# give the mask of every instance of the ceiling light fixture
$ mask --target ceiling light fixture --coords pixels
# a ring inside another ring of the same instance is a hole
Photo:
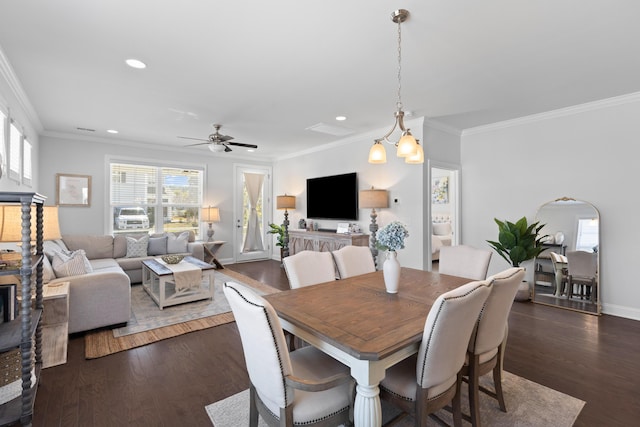
[[[346,116],[336,116],[335,120],[336,119],[338,121],[345,121],[347,119]]]
[[[146,64],[143,62],[139,60],[135,59],[128,59],[125,61],[127,65],[133,68],[139,69],[143,69],[146,68]]]
[[[422,161],[419,160],[419,153],[422,149],[414,138],[409,129],[405,128],[404,123],[405,111],[404,113],[401,97],[401,25],[409,16],[409,12],[404,9],[400,9],[393,12],[391,17],[393,22],[398,24],[398,78],[397,103],[396,101],[397,110],[394,115],[395,117],[395,123],[389,132],[382,137],[376,140],[370,150],[369,157],[369,163],[377,164],[386,163],[386,151],[382,143],[383,140],[398,147],[396,153],[398,157],[412,158],[412,161],[407,161],[407,163],[424,163],[424,156],[422,153]],[[399,141],[395,142],[388,140],[397,127],[402,133]]]
[[[120,133],[118,131],[113,129],[109,129],[108,131],[107,129],[107,132],[112,134],[116,134]]]

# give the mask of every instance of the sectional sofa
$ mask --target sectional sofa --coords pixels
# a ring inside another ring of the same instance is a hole
[[[89,235],[63,235],[61,240],[44,241],[43,283],[48,285],[66,281],[70,283],[69,292],[69,334],[128,322],[131,315],[131,284],[141,283],[142,277],[142,261],[168,253],[179,253],[193,256],[202,260],[205,254],[202,243],[196,242],[193,232],[167,233],[152,235],[145,234]]]

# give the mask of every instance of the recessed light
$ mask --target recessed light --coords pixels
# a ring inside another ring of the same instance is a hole
[[[335,119],[338,121],[345,121],[347,119],[346,116],[337,116]]]
[[[106,131],[109,133],[114,134],[118,134],[118,131],[116,130],[110,129]]]
[[[135,59],[128,59],[125,61],[127,65],[133,68],[139,69],[143,69],[146,68],[146,64],[139,60]]]
[[[253,152],[256,150],[252,149],[247,149],[248,152]]]

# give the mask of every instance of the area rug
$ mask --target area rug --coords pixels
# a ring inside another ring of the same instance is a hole
[[[103,330],[87,333],[85,337],[85,358],[91,359],[138,347],[191,332],[208,328],[232,322],[234,319],[222,290],[222,285],[227,281],[235,281],[248,285],[262,295],[279,291],[278,290],[241,274],[225,268],[223,272],[215,271],[214,299],[177,305],[160,310],[146,293],[141,285],[133,285],[132,290],[132,312],[131,319],[125,327],[108,330]]]
[[[503,390],[508,412],[504,413],[500,410],[496,400],[481,393],[480,400],[481,422],[484,426],[500,427],[544,427],[550,426],[559,427],[568,427],[573,425],[585,402],[510,373],[505,371],[503,375]],[[249,391],[245,390],[223,400],[206,406],[205,409],[214,427],[239,427],[248,425],[249,399]],[[383,425],[398,414],[398,410],[384,401],[382,403]],[[468,400],[465,384],[462,389],[462,407],[463,413],[468,413]],[[414,418],[407,416],[394,426],[403,427],[414,426]],[[452,418],[450,413],[445,410],[441,410],[436,415],[452,426]],[[481,382],[485,387],[493,389],[491,375],[486,375],[481,378]],[[259,427],[266,427],[265,423],[260,418]],[[464,421],[463,425],[470,425]]]

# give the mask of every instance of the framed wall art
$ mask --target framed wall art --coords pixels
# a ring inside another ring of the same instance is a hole
[[[60,206],[68,206],[89,207],[91,198],[91,176],[87,175],[63,174],[56,174],[56,204]]]
[[[432,204],[445,204],[449,203],[449,178],[447,177],[432,178]]]

